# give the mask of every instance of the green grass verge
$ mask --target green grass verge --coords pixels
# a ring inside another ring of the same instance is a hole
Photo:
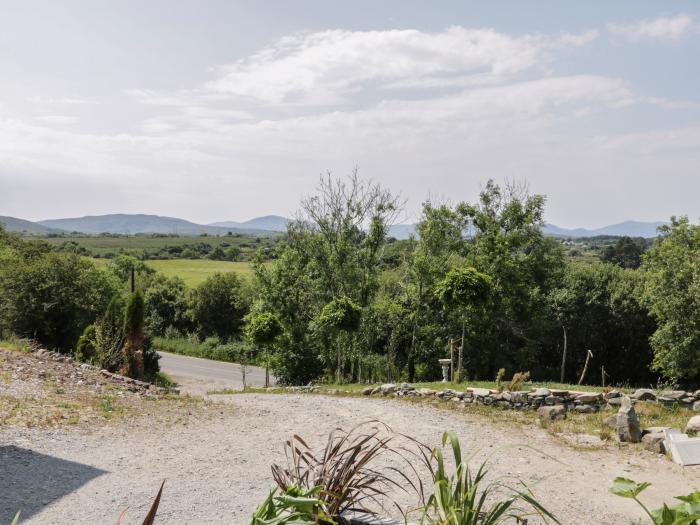
[[[468,381],[457,384],[450,382],[445,383],[439,382],[423,382],[411,383],[417,388],[428,388],[438,390],[452,389],[459,390],[464,390],[467,388],[483,388],[496,389],[496,381]],[[600,386],[590,385],[577,385],[546,381],[544,382],[528,382],[523,384],[522,389],[527,391],[531,388],[545,388],[561,390],[593,392],[600,392],[603,390]],[[356,383],[350,384],[324,384],[320,385],[322,389],[334,389],[356,391],[360,391],[369,385],[366,384]],[[634,389],[624,388],[615,388],[621,392],[630,393]],[[506,381],[501,384],[507,388],[508,382]]]

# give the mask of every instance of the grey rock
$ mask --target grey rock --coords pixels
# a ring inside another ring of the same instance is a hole
[[[613,414],[604,418],[602,422],[603,426],[613,429],[616,429],[617,425],[617,414]]]
[[[675,390],[677,391],[663,391],[661,394],[662,397],[669,398],[676,400],[679,400],[685,397],[686,397],[686,395],[685,391],[681,391]]]
[[[570,394],[568,390],[563,390],[551,389],[550,392],[552,396],[562,397],[566,397]]]
[[[629,397],[623,395],[620,409],[617,414],[616,425],[616,429],[617,435],[621,442],[639,443],[641,439],[641,428],[633,405]]]
[[[700,411],[700,401],[695,401],[692,406],[692,410],[695,411]]]
[[[606,399],[609,399],[622,397],[622,393],[616,390],[613,390],[605,394]]]
[[[362,395],[364,395],[368,396],[372,394],[374,389],[374,387],[366,387],[362,389]]]
[[[696,433],[700,432],[700,416],[693,416],[689,421],[687,425],[686,426],[685,431],[686,433],[690,432],[694,432]]]
[[[594,403],[599,401],[602,399],[602,395],[599,393],[584,393],[576,396],[575,401],[584,404]]]
[[[532,391],[532,396],[537,397],[546,397],[551,395],[551,391],[549,389],[545,388],[537,388],[533,393]]]
[[[537,409],[538,417],[542,420],[546,420],[551,421],[564,419],[566,416],[566,408],[562,405],[554,405],[552,406],[543,406]]]
[[[435,396],[436,392],[435,390],[426,388],[421,388],[417,391],[420,396],[426,397]]]
[[[471,393],[475,396],[473,397],[482,398],[489,397],[491,393],[492,392],[488,389],[480,388],[473,388]]]
[[[665,453],[664,438],[663,430],[660,432],[653,432],[647,433],[641,437],[641,441],[645,449],[655,453],[661,454]]]
[[[383,384],[379,387],[382,394],[383,395],[387,395],[394,392],[397,388],[396,384],[390,383],[385,383],[387,384]]]
[[[594,406],[586,404],[580,404],[582,405],[577,405],[574,410],[579,413],[589,414],[592,413],[596,412],[596,408]]]
[[[641,401],[652,400],[656,400],[656,396],[655,392],[651,389],[645,389],[637,389],[632,395],[633,398]]]

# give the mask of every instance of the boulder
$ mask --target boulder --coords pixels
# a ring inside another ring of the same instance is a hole
[[[490,396],[491,392],[489,389],[479,388],[474,388],[471,390],[474,397],[480,398],[484,398]]]
[[[695,411],[700,411],[700,401],[696,401],[693,403],[692,410]]]
[[[647,389],[641,388],[636,390],[632,395],[633,398],[640,401],[656,400],[656,393],[651,389]]]
[[[662,391],[661,396],[665,398],[669,398],[675,400],[679,400],[685,397],[686,397],[686,395],[685,391],[681,391],[675,390],[677,391]]]
[[[686,424],[685,432],[687,433],[691,432],[698,433],[700,432],[700,416],[693,416],[689,421],[687,425]]]
[[[537,409],[538,417],[542,420],[551,421],[564,419],[566,416],[566,408],[562,405],[555,405],[551,406],[543,406]]]
[[[602,422],[603,426],[607,427],[611,429],[616,429],[617,425],[617,414],[613,414],[604,418]]]
[[[374,387],[369,386],[371,387],[366,387],[363,389],[362,390],[362,395],[371,395],[374,389]]]
[[[563,390],[551,389],[550,392],[552,396],[563,397],[564,397],[568,396],[569,392],[568,390]]]
[[[511,402],[516,403],[518,403],[522,404],[527,403],[527,399],[529,392],[525,391],[516,391],[508,393],[510,394]]]
[[[549,389],[545,388],[538,388],[534,390],[531,395],[534,397],[547,397],[551,395],[551,391]]]
[[[594,406],[587,404],[576,405],[575,410],[576,412],[581,413],[588,414],[596,412],[596,408]]]
[[[606,399],[609,399],[622,397],[622,393],[616,390],[613,390],[604,395]]]
[[[387,395],[394,392],[397,388],[396,384],[390,383],[385,383],[387,384],[383,384],[379,387],[382,394],[386,396]]]
[[[652,432],[646,433],[642,436],[641,440],[644,448],[649,451],[659,454],[665,453],[664,439],[664,435],[663,430],[659,432]]]
[[[621,399],[621,406],[618,412],[616,420],[616,430],[618,438],[622,442],[638,443],[641,439],[641,427],[634,408],[630,398],[624,395]]]
[[[584,404],[596,403],[602,399],[602,395],[599,393],[583,393],[576,396],[575,401],[579,403]]]
[[[417,391],[420,396],[424,397],[428,397],[435,396],[436,392],[435,390],[427,388],[421,388]]]

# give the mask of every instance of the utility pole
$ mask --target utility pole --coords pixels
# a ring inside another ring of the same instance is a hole
[[[133,294],[135,291],[135,268],[133,264],[131,266],[131,293]]]

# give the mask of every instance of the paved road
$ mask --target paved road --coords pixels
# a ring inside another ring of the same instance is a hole
[[[182,391],[198,395],[204,395],[209,391],[225,389],[225,388],[242,389],[242,367],[238,364],[190,357],[159,351],[161,358],[159,362],[162,371],[169,375],[176,382]],[[265,369],[253,366],[247,366],[246,381],[247,386],[263,387],[265,383]],[[274,383],[274,377],[271,376],[271,383]]]

